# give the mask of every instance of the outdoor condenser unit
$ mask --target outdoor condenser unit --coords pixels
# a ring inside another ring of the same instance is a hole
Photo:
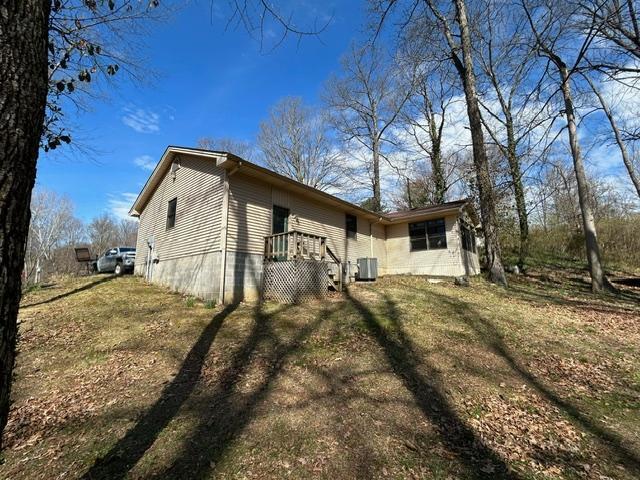
[[[377,258],[372,258],[369,257],[365,258],[357,258],[358,270],[358,274],[357,276],[358,280],[376,280],[377,276]]]

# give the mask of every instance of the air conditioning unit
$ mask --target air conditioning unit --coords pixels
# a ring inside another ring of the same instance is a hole
[[[372,258],[369,257],[365,258],[357,258],[358,269],[357,280],[376,280],[377,276],[377,258]]]

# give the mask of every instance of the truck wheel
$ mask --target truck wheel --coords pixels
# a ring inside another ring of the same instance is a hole
[[[117,277],[118,276],[122,275],[124,272],[124,268],[122,264],[120,263],[119,263],[115,265],[114,273]]]

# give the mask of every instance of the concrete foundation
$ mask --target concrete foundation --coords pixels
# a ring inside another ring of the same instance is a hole
[[[157,263],[153,264],[150,277],[150,281],[170,288],[175,291],[192,295],[205,300],[218,301],[221,263],[221,251],[170,259],[162,259]],[[144,265],[139,269],[137,265],[136,273],[144,275]]]
[[[263,255],[232,251],[228,251],[226,260],[227,266],[225,274],[225,303],[231,303],[241,301],[257,301],[260,297],[260,291],[262,283],[263,265]]]

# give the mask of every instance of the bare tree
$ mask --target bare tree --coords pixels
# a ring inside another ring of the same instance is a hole
[[[342,76],[330,78],[325,96],[326,102],[331,110],[332,122],[348,148],[362,149],[370,155],[366,162],[366,169],[370,176],[372,196],[370,207],[375,211],[382,211],[382,199],[380,175],[380,165],[382,160],[387,157],[387,151],[395,145],[391,129],[397,122],[404,106],[411,93],[411,89],[404,84],[388,58],[380,48],[373,46],[358,47],[353,45],[349,53],[342,58]]]
[[[197,140],[197,147],[205,150],[229,152],[249,161],[253,161],[256,156],[256,150],[254,145],[250,142],[244,140],[240,140],[228,137],[215,138],[211,137],[203,137]]]
[[[599,40],[604,40],[603,44],[599,42],[590,54],[588,59],[592,67],[603,70],[608,74],[624,72],[639,73],[640,69],[638,62],[640,58],[640,16],[638,12],[637,0],[583,0],[578,3],[580,9],[579,13],[584,17],[583,21],[587,26],[592,25],[598,26],[593,33]]]
[[[401,60],[411,78],[407,81],[414,84],[413,91],[407,101],[401,117],[402,126],[409,135],[410,143],[407,148],[415,152],[418,157],[427,158],[431,167],[428,173],[431,181],[427,181],[425,168],[420,164],[411,179],[407,178],[407,197],[409,208],[414,204],[419,205],[424,201],[440,204],[445,202],[447,192],[450,186],[445,164],[443,138],[446,119],[449,108],[455,100],[455,91],[449,64],[441,61],[432,53],[427,36],[423,30],[422,24],[409,25],[399,47]],[[421,193],[419,188],[429,188]]]
[[[476,77],[474,57],[474,48],[466,1],[462,0],[441,1],[433,0],[424,0],[426,4],[424,21],[434,23],[444,39],[444,46],[447,50],[447,60],[450,61],[458,74],[465,98],[471,136],[473,155],[485,243],[485,252],[490,281],[506,285],[507,281],[502,262],[500,245],[498,237],[494,190],[489,170],[489,163],[486,151]],[[441,43],[436,42],[433,48],[438,48]]]
[[[538,55],[548,60],[555,69],[557,75],[553,79],[561,92],[572,158],[575,172],[585,240],[586,254],[590,269],[593,292],[600,292],[608,285],[603,269],[594,216],[589,200],[590,196],[589,187],[581,151],[572,88],[572,81],[593,41],[597,25],[593,24],[585,31],[582,27],[579,32],[573,31],[569,28],[572,22],[580,13],[574,4],[553,2],[546,0],[522,0],[522,6],[526,14],[533,35],[534,43]],[[580,34],[580,43],[575,45],[576,33]],[[569,54],[571,59],[566,59]]]
[[[548,102],[540,101],[540,91],[543,72],[536,68],[534,49],[527,37],[530,33],[526,17],[519,8],[506,8],[503,1],[490,0],[486,2],[484,10],[475,30],[478,40],[476,49],[484,85],[481,105],[484,109],[483,122],[486,130],[502,156],[506,159],[519,227],[519,241],[518,264],[523,269],[528,255],[529,232],[528,209],[526,203],[522,161],[544,148],[543,143],[551,136],[549,130],[553,126],[556,113],[550,113]]]
[[[138,220],[121,219],[118,225],[118,235],[117,244],[121,246],[128,246],[135,247],[137,242],[138,228]]]
[[[117,246],[121,237],[118,223],[116,219],[108,213],[104,213],[91,221],[88,226],[88,236],[93,250],[96,254],[101,255],[105,251],[110,248]]]
[[[28,283],[39,283],[41,279],[41,273],[47,263],[53,263],[55,250],[63,245],[74,231],[78,223],[73,214],[73,206],[70,200],[52,191],[39,189],[33,192],[31,203],[31,219],[25,259],[25,278]]]
[[[276,172],[308,185],[322,190],[340,188],[344,182],[344,170],[341,156],[333,144],[329,135],[328,123],[324,114],[304,105],[300,97],[286,97],[278,102],[271,110],[268,119],[261,122],[257,140],[258,147],[267,166]]]
[[[636,171],[634,166],[632,157],[617,121],[611,108],[605,97],[596,84],[588,75],[583,75],[595,95],[599,103],[601,108],[609,123],[616,144],[620,151],[623,162],[630,178],[635,188],[638,197],[640,197],[640,177]]]

